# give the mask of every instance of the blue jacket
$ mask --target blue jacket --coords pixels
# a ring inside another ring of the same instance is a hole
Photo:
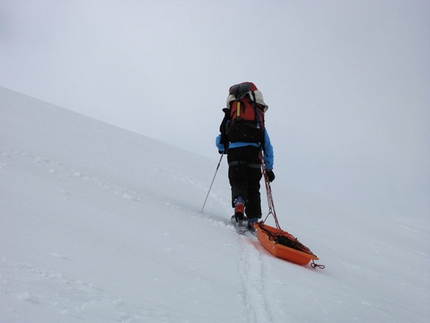
[[[263,158],[264,164],[266,169],[268,170],[272,170],[274,165],[274,159],[273,146],[271,145],[270,138],[266,129],[265,127],[264,130],[264,137],[265,135],[264,144],[264,149],[262,149],[264,153]],[[260,147],[262,146],[258,143],[242,142],[236,142],[232,143],[229,143],[229,149],[232,149],[247,146],[251,146]],[[219,151],[223,153],[225,149],[224,144],[221,143],[221,134],[216,137],[216,145]]]

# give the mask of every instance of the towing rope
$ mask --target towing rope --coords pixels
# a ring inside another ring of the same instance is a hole
[[[266,217],[263,221],[263,223],[267,220],[270,215],[272,215],[274,219],[275,223],[277,229],[281,230],[276,213],[273,200],[271,187],[270,184],[262,156],[261,152],[260,155],[260,159],[262,167],[262,171],[264,178],[266,188],[266,192],[268,205],[268,213]]]

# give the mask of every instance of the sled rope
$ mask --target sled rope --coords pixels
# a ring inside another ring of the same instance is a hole
[[[262,167],[262,171],[265,181],[266,191],[268,206],[268,213],[266,217],[263,221],[263,224],[271,214],[274,219],[275,223],[277,229],[281,230],[276,213],[273,200],[271,187],[270,184],[262,156],[261,152],[260,155],[260,159]]]

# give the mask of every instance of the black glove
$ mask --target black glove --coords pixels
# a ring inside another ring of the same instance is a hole
[[[271,182],[275,179],[275,175],[272,170],[266,170],[267,177],[269,181],[270,182]]]

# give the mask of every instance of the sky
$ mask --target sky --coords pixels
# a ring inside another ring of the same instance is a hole
[[[199,154],[219,159],[214,144],[229,87],[238,82],[253,81],[261,91],[269,108],[265,122],[275,150],[275,172],[278,180],[334,200],[341,196],[345,203],[382,212],[428,216],[430,187],[430,126],[430,2],[417,0],[328,1],[107,1],[3,0],[0,5],[0,86],[8,88]]]

